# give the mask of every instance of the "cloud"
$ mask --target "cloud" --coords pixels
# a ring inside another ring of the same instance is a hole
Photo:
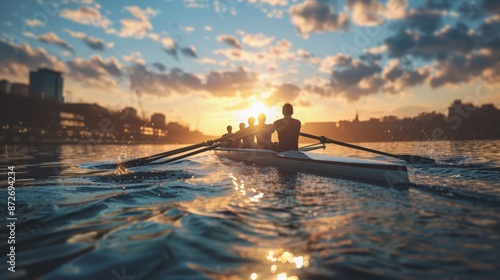
[[[188,46],[190,47],[185,47],[180,49],[180,51],[184,56],[192,58],[197,58],[196,49],[194,46]]]
[[[239,49],[243,48],[242,47],[238,40],[234,37],[230,35],[221,35],[217,37],[217,39],[218,41],[223,42],[235,48]]]
[[[225,49],[223,50],[215,50],[213,54],[223,55],[228,59],[232,61],[236,61],[245,62],[252,64],[259,65],[263,65],[269,63],[270,59],[270,55],[266,52],[255,53],[240,49]]]
[[[458,84],[471,81],[474,78],[479,77],[497,82],[500,81],[500,52],[496,52],[491,50],[483,50],[485,51],[465,56],[455,56],[450,59],[436,62],[433,66],[435,72],[430,81],[430,86],[433,88],[441,87],[447,84]]]
[[[258,80],[256,74],[248,72],[240,67],[233,71],[225,71],[221,72],[213,71],[202,77],[189,73],[185,72],[180,69],[173,69],[169,72],[159,73],[149,70],[143,65],[139,64],[135,64],[128,70],[131,87],[134,91],[160,96],[166,96],[174,93],[181,94],[187,94],[196,91],[208,92],[213,96],[220,97],[235,96],[247,92],[253,92],[255,85]]]
[[[105,17],[101,15],[100,11],[97,8],[84,6],[86,7],[80,7],[76,10],[64,9],[60,11],[60,16],[67,19],[81,24],[94,26],[103,28],[107,28],[111,23],[111,21]]]
[[[153,30],[153,27],[149,19],[157,15],[156,11],[149,7],[143,10],[137,6],[128,6],[123,8],[130,13],[134,18],[132,19],[124,19],[120,20],[121,25],[121,29],[119,32],[113,29],[108,30],[109,33],[113,33],[120,37],[124,37],[143,38],[147,35],[149,31]]]
[[[482,0],[480,4],[482,9],[486,12],[490,13],[499,14],[500,14],[500,2],[497,0]]]
[[[415,8],[410,11],[409,17],[406,19],[406,23],[409,28],[414,28],[429,34],[433,32],[438,29],[441,24],[442,20],[443,13],[440,11],[430,10],[419,8]]]
[[[210,8],[208,1],[204,0],[183,0],[184,3],[186,8]]]
[[[154,64],[153,62],[153,66],[157,69],[159,70],[157,71],[163,72],[167,69],[165,65],[159,62],[155,62]]]
[[[275,104],[281,102],[291,102],[295,100],[298,97],[301,90],[300,87],[297,86],[293,84],[288,83],[284,83],[277,87],[275,87],[275,91],[272,96],[272,104]]]
[[[394,94],[399,93],[403,90],[408,87],[412,87],[422,83],[431,75],[431,71],[428,67],[424,67],[420,69],[415,70],[409,69],[405,69],[400,65],[399,60],[391,60],[388,65],[383,71],[382,76],[385,80],[384,91],[390,93]]]
[[[306,79],[304,84],[304,91],[311,93],[313,93],[323,97],[327,97],[332,96],[333,93],[332,88],[330,84],[330,80],[326,79],[322,77],[311,77],[313,78]]]
[[[229,66],[229,62],[225,60],[219,61],[218,61],[214,59],[205,57],[205,58],[200,59],[197,61],[201,64],[210,64],[222,66]]]
[[[41,42],[58,46],[72,53],[74,53],[74,49],[73,48],[70,44],[63,40],[58,37],[54,32],[49,32],[51,33],[48,33],[37,36],[37,40],[41,41]]]
[[[27,76],[29,71],[38,68],[46,67],[58,71],[64,71],[65,67],[64,63],[54,56],[48,53],[42,48],[33,49],[28,44],[15,45],[0,39],[0,73],[9,74],[19,76]]]
[[[385,40],[385,44],[389,52],[389,57],[401,57],[407,55],[412,55],[427,59],[444,59],[454,54],[465,54],[470,52],[478,45],[480,38],[469,32],[469,28],[462,23],[457,23],[455,27],[446,26],[442,29],[432,34],[421,34],[410,32],[401,32]]]
[[[165,53],[172,57],[176,60],[178,60],[178,54],[177,49],[175,46],[170,48],[166,48],[164,47],[163,49]]]
[[[83,38],[83,42],[90,48],[94,50],[101,51],[103,51],[105,48],[105,44],[103,40],[101,39],[90,36]]]
[[[257,3],[257,2],[269,4],[269,5],[274,6],[280,5],[281,6],[286,6],[288,5],[288,1],[286,0],[249,0],[250,3]]]
[[[252,92],[255,88],[258,78],[256,73],[247,72],[241,66],[234,71],[229,71],[219,72],[213,71],[206,75],[204,84],[203,89],[209,92],[214,96],[220,97],[229,96],[234,96],[240,93],[245,93]]]
[[[205,27],[204,25],[204,29],[209,32],[211,32],[213,30],[211,26],[206,25]]]
[[[468,2],[464,2],[459,6],[458,10],[461,15],[467,18],[472,19],[478,19],[485,16],[481,8],[476,4],[475,4]]]
[[[263,34],[244,34],[242,38],[242,42],[247,45],[253,47],[259,48],[264,47],[268,45],[275,40],[275,37],[270,37],[266,36]]]
[[[431,9],[447,9],[451,8],[452,4],[449,0],[426,0],[425,5],[426,8]]]
[[[295,26],[299,33],[306,35],[313,32],[323,32],[341,30],[348,28],[348,16],[342,13],[334,13],[332,7],[326,3],[314,1],[307,1],[305,2],[291,6],[289,10],[292,24]]]
[[[118,85],[117,80],[111,76],[118,78],[123,75],[122,67],[116,58],[112,57],[104,60],[100,55],[96,55],[87,60],[82,58],[76,58],[66,63],[67,66],[70,71],[65,75],[67,75],[82,85],[87,87],[91,87],[103,90],[110,90],[117,89]]]
[[[278,41],[275,45],[270,48],[270,52],[276,57],[284,59],[289,59],[294,57],[294,54],[290,53],[292,46],[291,42],[287,40],[283,39],[283,40]]]
[[[373,63],[369,63],[358,60],[353,60],[352,63],[347,65],[333,70],[330,77],[331,85],[334,94],[337,95],[344,96],[348,101],[357,101],[360,97],[377,93],[383,84],[383,80],[379,75],[382,69],[377,62]]]
[[[106,46],[105,42],[101,39],[86,35],[85,33],[81,32],[74,32],[68,29],[63,30],[67,32],[74,38],[80,39],[85,45],[86,45],[93,50],[102,51],[106,48]]]
[[[369,26],[373,26],[378,24],[382,24],[385,20],[390,19],[398,19],[406,17],[406,8],[408,4],[406,0],[389,0],[385,5],[378,2],[378,0],[346,0],[346,6],[352,11],[351,15],[354,22],[359,25]]]
[[[41,26],[45,25],[44,23],[37,19],[31,19],[33,20],[27,19],[25,19],[25,24],[31,27],[37,26]]]
[[[128,70],[129,76],[130,86],[132,90],[139,93],[160,96],[167,96],[174,93],[181,94],[187,94],[201,89],[201,81],[197,76],[183,71],[177,68],[173,69],[169,72],[159,73],[149,70],[143,64],[135,64]]]
[[[341,53],[340,54],[333,56],[327,56],[317,62],[319,62],[319,71],[325,73],[331,73],[333,67],[338,66],[346,66],[352,62],[352,58],[351,57]]]

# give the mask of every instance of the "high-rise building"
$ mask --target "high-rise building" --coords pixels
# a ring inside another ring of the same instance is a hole
[[[27,84],[19,83],[12,83],[11,86],[10,93],[14,95],[18,95],[26,97],[28,97],[29,91],[29,87]]]
[[[10,88],[11,86],[9,81],[4,79],[0,81],[0,94],[5,94],[10,92]]]
[[[64,103],[63,92],[63,80],[62,73],[45,68],[41,68],[36,71],[30,72],[30,77],[29,94],[31,98],[37,98],[49,100],[59,103]]]

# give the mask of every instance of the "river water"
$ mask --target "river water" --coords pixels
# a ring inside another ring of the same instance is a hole
[[[282,170],[216,158],[210,151],[172,164],[131,168],[128,174],[115,175],[114,170],[98,169],[99,164],[149,155],[181,147],[177,145],[83,146],[72,145],[54,146],[2,146],[1,153],[2,187],[0,197],[5,206],[0,208],[1,217],[7,217],[7,166],[15,166],[16,178],[15,274],[9,271],[5,256],[9,251],[7,237],[2,229],[0,279],[113,279],[117,280],[160,279],[498,279],[500,266],[500,141],[443,141],[437,142],[366,143],[360,145],[393,153],[417,154],[437,159],[439,164],[408,166],[412,187],[404,192],[367,183]],[[318,153],[394,161],[388,158],[336,146],[329,146]]]

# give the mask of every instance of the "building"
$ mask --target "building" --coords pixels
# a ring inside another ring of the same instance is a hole
[[[28,97],[29,93],[29,87],[27,84],[19,83],[13,83],[12,85],[11,83],[10,93],[16,95],[27,97]]]
[[[42,68],[31,72],[29,77],[30,81],[29,90],[29,96],[32,98],[44,99],[52,101],[58,103],[64,103],[63,94],[63,78],[61,73],[56,71],[51,70],[46,68]]]
[[[133,119],[136,119],[137,117],[137,110],[135,108],[131,107],[126,107],[121,111],[121,114],[125,120],[127,118]]]
[[[151,116],[151,124],[153,131],[153,135],[156,136],[165,136],[166,134],[165,125],[166,127],[166,118],[164,114],[158,113],[156,113]]]
[[[161,128],[165,127],[166,122],[166,118],[164,114],[156,113],[151,116],[151,122],[153,126]]]
[[[10,92],[10,88],[11,86],[9,81],[4,79],[0,81],[0,94],[6,94]]]

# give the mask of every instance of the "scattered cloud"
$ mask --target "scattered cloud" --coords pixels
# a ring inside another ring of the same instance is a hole
[[[350,101],[357,101],[360,97],[377,93],[383,84],[382,78],[378,75],[382,69],[377,61],[371,63],[359,60],[353,59],[351,63],[342,67],[338,67],[332,71],[330,76],[331,86],[335,95],[339,95],[344,97]]]
[[[211,32],[213,30],[211,26],[206,25],[205,27],[204,25],[204,29],[209,32]]]
[[[42,48],[33,48],[27,44],[15,45],[0,39],[0,73],[2,73],[20,76],[27,76],[29,71],[42,67],[47,67],[59,71],[65,71],[65,64],[56,57],[50,54]]]
[[[415,8],[410,11],[408,18],[406,19],[406,23],[409,28],[414,28],[421,31],[429,34],[433,32],[439,28],[442,22],[443,11],[430,10],[419,8]]]
[[[204,84],[203,89],[209,92],[214,96],[218,97],[231,96],[235,96],[238,94],[242,94],[246,93],[251,92],[255,89],[258,78],[256,73],[247,72],[244,68],[240,67],[233,71],[227,71],[219,72],[213,71],[206,75]]]
[[[155,62],[154,64],[153,62],[153,66],[157,69],[159,70],[157,71],[163,72],[167,70],[165,69],[167,69],[165,65],[159,62]]]
[[[68,29],[65,29],[66,33],[67,32],[74,38],[80,39],[83,43],[93,50],[100,51],[104,51],[106,47],[106,43],[101,39],[86,35],[85,33],[79,32],[75,32]]]
[[[123,74],[123,70],[121,65],[116,58],[112,57],[104,60],[100,55],[96,55],[87,60],[82,58],[76,58],[66,63],[66,64],[70,72],[66,74],[74,80],[84,86],[105,90],[116,90],[118,86],[117,80],[112,77],[121,77]]]
[[[138,64],[134,64],[129,70],[130,83],[133,90],[148,94],[160,96],[166,96],[174,93],[183,94],[191,93],[194,91],[202,91],[210,93],[212,96],[223,97],[229,97],[244,93],[253,91],[258,80],[256,73],[247,72],[244,68],[240,67],[233,71],[213,71],[204,76],[199,77],[196,75],[182,71],[181,69],[175,68],[168,72],[160,73],[147,69],[144,65]]]
[[[332,8],[328,3],[315,1],[307,1],[302,3],[291,6],[289,10],[292,24],[295,26],[299,33],[306,35],[313,32],[323,32],[341,30],[348,28],[348,16],[342,13],[335,13]]]
[[[346,0],[346,6],[352,11],[351,15],[353,20],[357,25],[372,26],[383,23],[386,19],[398,19],[406,17],[407,0],[388,0],[385,5],[381,3],[377,0]]]
[[[430,77],[431,71],[428,67],[424,67],[420,69],[414,70],[410,69],[406,69],[400,65],[399,60],[391,60],[383,71],[382,76],[385,80],[384,91],[390,93],[396,94],[402,92],[406,88],[415,86],[422,83],[429,77]]]
[[[74,49],[73,48],[70,44],[63,40],[58,37],[54,32],[49,32],[51,33],[48,33],[37,36],[37,40],[41,42],[58,46],[72,53],[74,53]]]
[[[263,34],[244,34],[242,38],[242,42],[246,45],[253,47],[259,48],[267,46],[275,40],[275,37],[269,37]]]
[[[194,46],[188,46],[190,47],[185,47],[180,49],[180,51],[184,56],[192,58],[197,58],[196,49]]]
[[[44,24],[44,23],[37,19],[33,19],[31,20],[29,19],[25,19],[25,24],[31,27],[38,26],[43,26]]]
[[[103,28],[107,28],[111,24],[110,20],[102,15],[98,9],[93,7],[83,6],[75,10],[65,9],[61,10],[60,16],[67,19],[81,24],[94,26]]]
[[[279,5],[282,6],[287,6],[288,4],[288,0],[249,0],[250,3],[258,3],[258,2],[263,3],[270,4],[268,5],[275,6]]]
[[[120,32],[110,28],[107,32],[116,34],[118,36],[123,37],[144,38],[149,32],[153,30],[153,27],[149,19],[157,15],[157,12],[153,9],[149,7],[142,9],[137,6],[126,6],[124,9],[130,13],[134,18],[132,19],[124,19],[120,20],[121,26]]]
[[[240,43],[234,36],[228,35],[221,35],[217,37],[217,39],[218,41],[223,42],[235,48],[239,49],[243,48],[242,47]]]

